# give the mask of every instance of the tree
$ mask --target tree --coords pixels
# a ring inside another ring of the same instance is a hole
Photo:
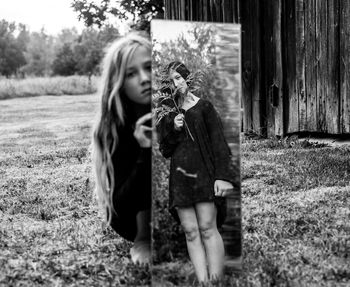
[[[76,73],[77,71],[77,61],[76,61],[74,53],[71,47],[68,43],[65,43],[58,53],[57,53],[55,58],[52,64],[52,69],[54,74],[66,76],[72,75]]]
[[[178,61],[183,62],[192,73],[201,74],[201,82],[198,88],[198,82],[194,81],[193,83],[196,94],[202,98],[211,98],[215,92],[215,85],[216,73],[212,66],[215,60],[214,53],[213,54],[215,48],[213,31],[209,25],[198,23],[193,24],[192,28],[185,32],[186,36],[182,33],[174,40],[163,42],[162,39],[153,39],[153,49],[152,53],[153,61],[153,68],[155,77],[157,80],[159,70],[165,63],[169,63],[173,61]]]
[[[64,44],[67,44],[72,45],[78,40],[80,36],[76,28],[74,27],[72,28],[65,28],[61,30],[56,39],[56,52],[62,48]]]
[[[18,29],[19,31],[18,35],[16,39],[18,44],[22,49],[24,51],[26,51],[28,42],[29,42],[30,38],[30,33],[28,29],[27,31],[27,26],[23,24],[19,23],[18,25]]]
[[[77,73],[82,74],[88,75],[89,79],[90,79],[92,75],[96,73],[98,69],[98,65],[102,58],[103,44],[99,39],[99,33],[95,30],[90,28],[83,31],[80,37],[78,42],[74,48],[74,52],[75,58],[77,62]]]
[[[19,41],[15,38],[14,33],[16,29],[16,24],[7,22],[5,19],[0,22],[0,74],[4,75],[9,78],[12,75],[17,73],[20,67],[24,65],[26,62],[24,57],[23,50]]]
[[[99,30],[99,35],[100,41],[104,43],[104,44],[109,43],[117,39],[120,35],[119,31],[112,25],[106,24],[103,28]]]
[[[88,75],[90,80],[91,76],[99,72],[99,64],[103,56],[104,49],[107,44],[117,39],[120,35],[117,29],[110,25],[105,25],[101,30],[96,30],[91,27],[83,30],[81,34],[75,44],[74,49],[74,53],[76,58],[77,64],[77,72],[80,74]]]
[[[136,28],[142,28],[146,29],[149,27],[145,23],[150,21],[154,17],[158,17],[162,18],[164,7],[162,0],[123,0],[119,1],[103,0],[98,4],[93,0],[73,0],[72,5],[73,10],[78,13],[79,20],[82,19],[87,27],[91,26],[95,24],[99,27],[106,23],[109,16],[116,17],[122,20],[132,20]]]
[[[29,41],[26,48],[25,56],[27,63],[23,68],[22,71],[27,74],[38,76],[46,76],[52,74],[51,65],[55,54],[54,49],[54,38],[46,34],[43,29],[39,32],[32,32],[29,37]]]

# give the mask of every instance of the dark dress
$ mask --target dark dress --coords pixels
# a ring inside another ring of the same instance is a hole
[[[200,99],[195,105],[186,111],[182,110],[185,116],[185,120],[193,138],[192,140],[185,126],[179,131],[174,130],[174,119],[177,114],[173,112],[169,114],[161,120],[159,129],[160,137],[160,150],[164,157],[171,157],[170,167],[169,190],[169,206],[171,214],[179,221],[175,207],[183,207],[190,206],[199,202],[214,201],[218,210],[217,220],[218,226],[221,226],[226,216],[226,198],[214,196],[214,182],[218,179],[227,181],[234,184],[234,169],[230,149],[225,139],[222,124],[218,114],[211,103],[206,100]]]
[[[133,135],[133,130],[130,123],[126,123],[119,133],[119,142],[117,148],[112,157],[114,168],[115,188],[113,198],[114,206],[117,214],[113,213],[112,216],[111,227],[120,235],[127,240],[134,241],[136,234],[136,216],[139,211],[146,210],[151,208],[151,148],[141,148]]]

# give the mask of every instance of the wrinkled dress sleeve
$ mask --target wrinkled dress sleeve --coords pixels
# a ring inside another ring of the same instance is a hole
[[[222,122],[218,114],[213,106],[210,102],[207,102],[204,117],[213,151],[215,172],[214,174],[215,180],[224,180],[230,182],[235,185],[235,177],[236,171],[233,164],[232,159],[232,154],[224,135]]]
[[[182,139],[184,134],[183,129],[179,130],[175,130],[174,125],[174,119],[177,114],[173,112],[171,112],[161,120],[157,128],[157,130],[159,137],[159,149],[163,157],[167,158],[171,157],[175,149],[178,144]]]

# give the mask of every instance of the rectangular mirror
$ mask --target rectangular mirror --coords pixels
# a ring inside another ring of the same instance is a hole
[[[152,159],[153,201],[153,253],[152,282],[153,286],[179,285],[219,278],[228,283],[233,272],[241,270],[241,222],[240,157],[241,101],[240,51],[240,25],[233,24],[156,20],[152,20],[151,26],[152,48],[152,105],[156,130],[153,136],[153,155]]]

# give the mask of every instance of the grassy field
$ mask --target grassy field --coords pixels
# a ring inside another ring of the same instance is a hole
[[[67,77],[58,76],[54,77],[42,77],[19,79],[12,79],[0,78],[0,99],[8,99],[22,97],[29,97],[45,95],[55,95],[59,96],[64,95],[82,95],[95,93],[97,88],[96,77],[94,76],[89,80],[87,76],[69,76]]]
[[[246,138],[242,140],[241,157],[242,183],[243,271],[241,275],[233,274],[230,278],[226,277],[224,283],[215,286],[350,286],[350,197],[350,146],[332,147],[307,141],[270,139],[266,140],[254,140]],[[159,286],[189,286],[188,282],[193,282],[192,270],[187,261],[179,256],[174,260],[164,263],[157,263],[153,279]]]
[[[130,244],[119,237],[100,220],[92,191],[93,186],[89,155],[90,129],[97,106],[97,97],[92,95],[77,96],[45,96],[0,100],[0,286],[141,286],[150,283],[149,269],[133,265],[128,254]],[[243,235],[243,274],[232,276],[225,286],[349,286],[350,278],[350,198],[350,146],[332,147],[297,141],[260,140],[244,139],[241,148]],[[186,258],[174,255],[174,260],[164,263],[161,268],[153,271],[158,286],[189,286],[193,279],[191,266]]]
[[[128,253],[130,244],[119,237],[100,220],[96,203],[92,194],[93,187],[89,155],[90,129],[97,107],[97,97],[93,95],[81,96],[44,96],[12,99],[0,101],[0,262],[0,286],[92,286],[147,285],[150,281],[148,269],[132,265]]]
[[[243,281],[249,286],[349,286],[350,282],[350,174],[350,146],[336,147],[329,147],[308,142],[267,140],[244,140],[241,151],[242,159],[242,201],[243,223],[243,263],[245,279]]]

